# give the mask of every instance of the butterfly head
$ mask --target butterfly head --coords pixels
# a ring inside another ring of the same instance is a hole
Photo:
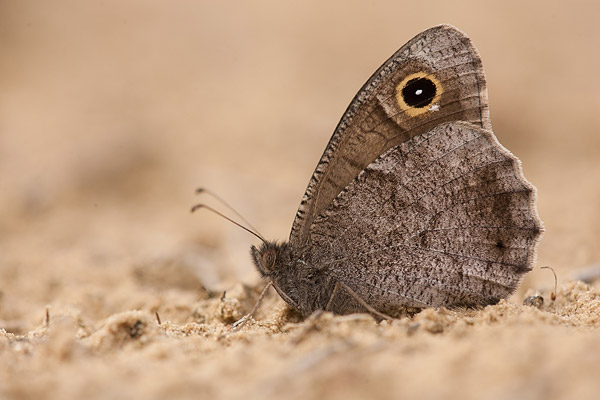
[[[289,247],[286,242],[282,244],[274,242],[265,241],[259,248],[252,246],[251,249],[251,254],[253,261],[262,277],[271,278],[275,272],[281,269],[287,258],[289,258]]]

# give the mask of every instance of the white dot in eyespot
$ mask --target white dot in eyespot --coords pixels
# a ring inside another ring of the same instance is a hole
[[[423,90],[421,89],[419,89],[415,91],[415,95],[421,95],[423,92]]]

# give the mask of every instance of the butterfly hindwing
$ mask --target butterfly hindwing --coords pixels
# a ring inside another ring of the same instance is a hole
[[[518,159],[496,141],[492,133],[469,123],[453,122],[440,125],[425,133],[390,149],[365,168],[314,222],[310,232],[310,247],[306,247],[302,258],[327,270],[330,275],[354,290],[362,299],[378,310],[394,309],[402,306],[481,305],[490,304],[508,296],[515,290],[523,274],[531,269],[534,261],[534,249],[541,230],[541,225],[534,207],[535,188],[524,179]]]

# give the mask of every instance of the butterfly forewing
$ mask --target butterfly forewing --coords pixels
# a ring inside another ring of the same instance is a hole
[[[400,49],[378,69],[361,89],[349,106],[337,127],[311,179],[296,216],[290,236],[290,245],[300,249],[306,246],[312,224],[316,217],[327,209],[335,197],[368,165],[387,150],[423,133],[446,121],[466,121],[487,129],[491,128],[489,117],[485,79],[479,55],[468,37],[454,27],[442,25],[430,29],[419,34]]]

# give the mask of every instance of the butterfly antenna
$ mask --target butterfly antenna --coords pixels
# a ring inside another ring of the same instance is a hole
[[[253,235],[259,239],[264,243],[266,243],[265,239],[258,233],[228,217],[209,206],[204,204],[195,204],[191,209],[192,213],[201,208],[204,208],[218,215],[232,223],[245,230]]]
[[[215,193],[209,189],[203,187],[199,187],[201,188],[196,189],[196,194],[206,193],[211,196],[231,210],[234,213],[250,228],[255,232],[259,231],[242,215],[222,198]]]

